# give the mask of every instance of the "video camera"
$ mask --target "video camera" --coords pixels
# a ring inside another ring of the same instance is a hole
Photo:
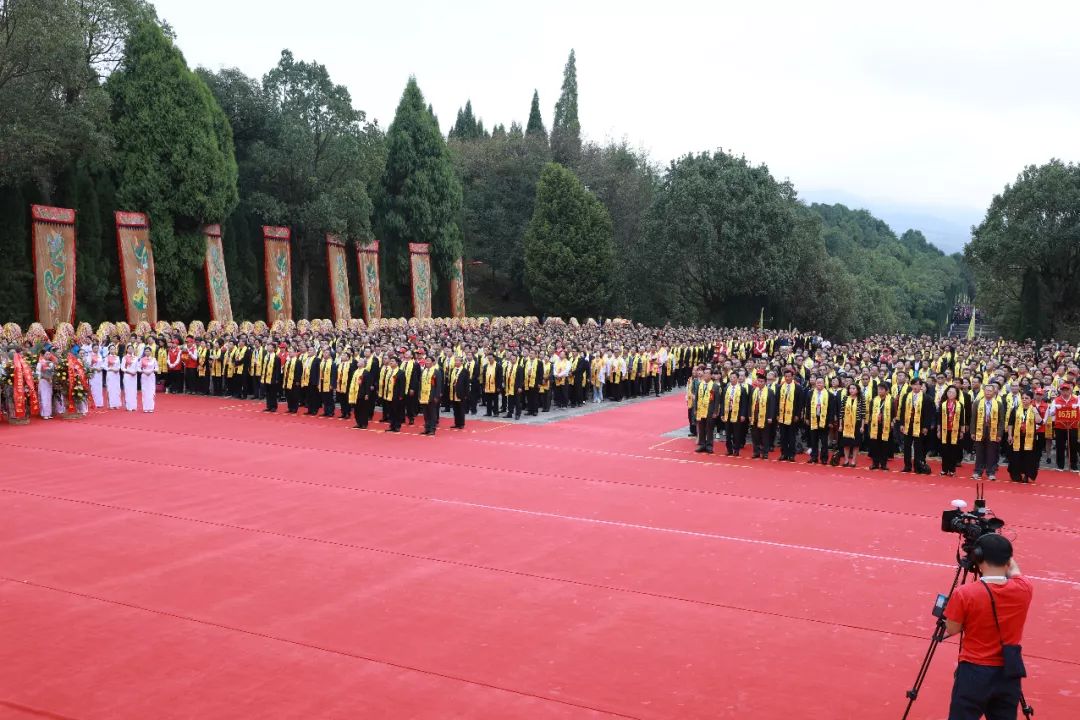
[[[968,504],[962,499],[953,500],[951,504],[954,509],[942,512],[941,531],[961,534],[960,546],[957,561],[967,571],[977,572],[977,560],[974,555],[975,545],[979,538],[987,534],[996,533],[1005,525],[1004,521],[996,517],[986,506],[983,484],[977,486],[973,512],[964,512]]]

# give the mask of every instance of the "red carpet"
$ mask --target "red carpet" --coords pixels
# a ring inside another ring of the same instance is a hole
[[[0,428],[5,473],[0,485],[0,718],[148,719],[481,718],[899,718],[932,630],[931,604],[952,578],[954,538],[938,531],[939,512],[956,496],[971,501],[972,482],[694,455],[692,440],[663,438],[684,416],[681,396],[632,405],[540,427],[471,422],[463,434],[442,427],[435,438],[348,430],[346,421],[263,414],[256,403],[167,396],[155,414],[99,412],[86,419]],[[1001,482],[988,486],[989,506],[1008,522],[1025,573],[1036,578],[1036,600],[1023,643],[1030,673],[1025,691],[1042,719],[1080,718],[1080,477],[1047,471],[1033,488]],[[912,718],[944,718],[957,645],[941,647]]]

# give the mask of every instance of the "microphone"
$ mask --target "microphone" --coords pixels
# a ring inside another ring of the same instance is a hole
[[[962,510],[968,506],[965,500],[959,499],[955,499],[950,503],[953,508],[963,511]]]

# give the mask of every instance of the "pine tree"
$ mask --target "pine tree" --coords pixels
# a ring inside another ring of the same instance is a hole
[[[546,143],[548,139],[547,131],[543,123],[540,110],[538,92],[534,88],[534,94],[532,100],[529,116],[525,132],[527,136],[540,138]]]
[[[436,304],[445,293],[435,293],[440,279],[449,278],[452,263],[462,255],[462,236],[458,223],[462,205],[462,192],[447,146],[431,113],[425,110],[424,99],[414,77],[410,77],[386,137],[387,154],[378,201],[378,225],[386,252],[382,254],[387,267],[383,274],[388,312],[408,315],[408,242],[430,243],[433,261],[432,298]]]
[[[580,158],[581,148],[580,125],[578,115],[578,94],[575,53],[572,49],[564,70],[564,75],[560,98],[556,104],[551,135],[551,147],[554,161],[570,167],[576,166]],[[530,128],[533,121],[530,115]]]
[[[116,150],[117,198],[120,208],[149,213],[157,279],[159,315],[164,319],[191,319],[206,293],[201,268],[205,250],[198,229],[206,222],[223,222],[238,202],[236,166],[230,124],[205,83],[187,67],[182,55],[158,25],[145,21],[129,38],[123,64],[107,81],[107,89],[112,99]]]
[[[545,314],[583,318],[605,312],[610,298],[614,259],[613,231],[611,218],[601,203],[570,170],[556,163],[549,163],[544,167],[537,188],[533,215],[525,235],[525,283],[537,308]]]

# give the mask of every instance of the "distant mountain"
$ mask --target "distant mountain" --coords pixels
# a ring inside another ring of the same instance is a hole
[[[983,220],[984,210],[958,207],[904,205],[866,199],[842,190],[816,190],[812,191],[800,191],[800,195],[807,203],[842,204],[854,209],[865,209],[886,222],[898,237],[910,228],[921,231],[928,241],[946,253],[961,252],[970,238],[970,228]]]

